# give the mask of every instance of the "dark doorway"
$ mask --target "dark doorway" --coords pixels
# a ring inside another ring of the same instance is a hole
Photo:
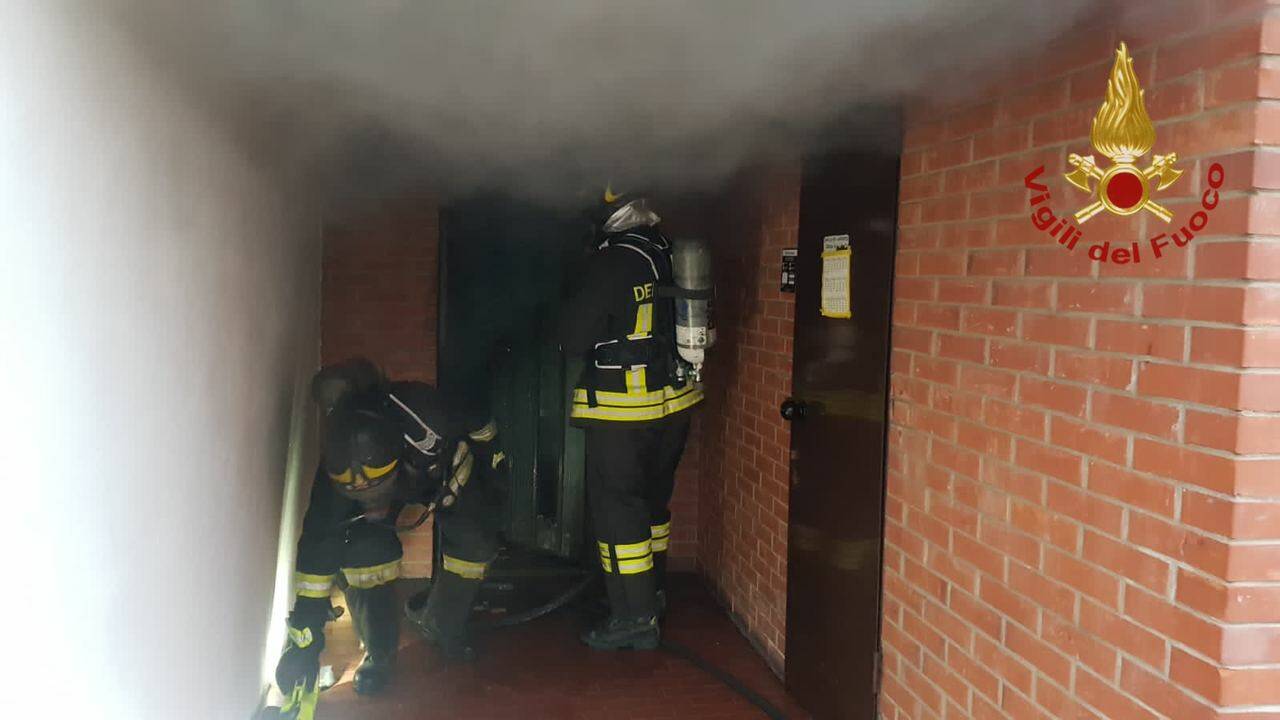
[[[582,546],[583,520],[582,440],[579,431],[566,426],[566,378],[573,376],[554,342],[564,286],[585,260],[583,232],[577,217],[498,195],[483,195],[453,202],[441,212],[441,267],[439,355],[439,379],[442,387],[487,395],[499,426],[512,480],[504,535],[513,544],[567,558],[577,557]]]
[[[889,346],[900,146],[896,113],[863,121],[859,148],[829,154],[806,162],[800,204],[795,321],[793,396],[782,409],[792,420],[792,459],[789,529],[786,676],[788,688],[817,719],[874,719],[877,711],[883,520],[886,452]],[[822,303],[824,267],[833,281],[843,276],[848,284],[847,302],[835,291],[830,302]],[[837,272],[848,262],[849,274]]]

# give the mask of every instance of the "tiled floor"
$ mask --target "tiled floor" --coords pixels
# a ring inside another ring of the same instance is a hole
[[[359,655],[349,621],[332,624],[325,661],[342,673],[339,684],[322,695],[317,720],[670,720],[688,718],[715,720],[767,718],[765,714],[708,674],[684,660],[662,651],[602,653],[589,650],[576,641],[582,619],[573,611],[564,611],[526,625],[489,631],[480,637],[482,657],[475,665],[444,665],[410,628],[405,628],[396,679],[385,695],[370,699],[354,695],[349,678]],[[694,576],[676,575],[671,582],[671,612],[665,627],[666,636],[689,648],[714,665],[727,671],[794,720],[808,717],[787,695],[780,683]]]

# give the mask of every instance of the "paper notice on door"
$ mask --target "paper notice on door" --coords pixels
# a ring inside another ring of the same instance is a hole
[[[822,316],[836,318],[851,318],[851,253],[848,235],[824,237],[822,260],[822,274],[820,312]]]

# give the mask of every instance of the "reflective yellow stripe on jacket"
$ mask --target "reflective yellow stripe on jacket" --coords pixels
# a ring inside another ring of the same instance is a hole
[[[580,388],[575,391],[571,417],[618,421],[640,421],[655,420],[691,407],[701,401],[704,396],[702,388],[690,385],[678,390],[668,386],[658,390],[641,393],[620,393],[597,391],[597,405],[593,407],[589,405],[587,392]]]
[[[350,587],[361,589],[367,589],[388,583],[399,577],[401,562],[400,558],[390,562],[372,566],[341,569]]]

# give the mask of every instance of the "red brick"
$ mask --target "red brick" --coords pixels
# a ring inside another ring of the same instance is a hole
[[[1168,562],[1141,552],[1122,543],[1086,529],[1082,556],[1091,563],[1110,570],[1128,580],[1156,592],[1165,592],[1169,586],[1171,571]]]
[[[1076,683],[1076,690],[1078,697],[1110,718],[1125,718],[1125,720],[1162,720],[1157,716],[1089,673],[1078,673]]]
[[[938,300],[943,303],[954,304],[985,304],[989,286],[986,281],[976,280],[941,279],[937,281],[938,291]]]
[[[1000,159],[997,180],[998,184],[1025,186],[1025,178],[1039,168],[1044,168],[1041,177],[1045,178],[1055,192],[1066,186],[1058,180],[1066,164],[1066,154],[1058,146],[1049,148],[1035,148],[1017,155]],[[1020,218],[1017,222],[1017,228],[1024,238],[1036,238],[1037,243],[1041,237],[1038,231],[1030,229],[1030,224],[1026,218]]]
[[[1227,588],[1225,598],[1226,612],[1223,616],[1228,622],[1251,623],[1273,623],[1280,622],[1280,586],[1231,586]]]
[[[1280,363],[1280,332],[1268,329],[1214,328],[1198,328],[1192,328],[1191,360],[1195,362],[1240,367],[1273,367]]]
[[[1015,445],[1015,458],[1019,466],[1077,485],[1082,482],[1083,461],[1081,456],[1049,446],[1018,439]]]
[[[1009,568],[1009,583],[1010,589],[1050,612],[1056,613],[1065,618],[1073,618],[1077,595],[1072,589],[1056,582],[1033,570],[1030,570],[1016,564],[1011,564]]]
[[[1017,314],[1011,311],[970,308],[964,308],[961,328],[964,332],[999,336],[1012,337],[1017,334]]]
[[[929,198],[913,204],[919,206],[919,223],[934,223],[947,222],[966,219],[968,211],[968,201],[966,196],[949,195]]]
[[[1156,357],[1177,361],[1182,361],[1186,333],[1184,328],[1175,326],[1120,322],[1111,320],[1099,319],[1096,324],[1094,346],[1097,350]]]
[[[964,274],[965,256],[963,252],[946,251],[938,251],[924,252],[920,254],[919,274],[927,276],[951,276]]]
[[[1007,276],[1020,275],[1023,268],[1023,252],[1019,250],[991,250],[989,251],[976,251],[970,252],[968,261],[967,274],[971,276]]]
[[[1064,686],[1070,684],[1071,664],[1069,659],[1050,646],[1015,625],[1007,625],[1005,635],[1005,646],[1013,653],[1022,658],[1046,676]]]
[[[1134,443],[1133,467],[1137,470],[1200,486],[1217,492],[1234,493],[1235,468],[1231,459],[1186,448],[1158,443],[1141,438],[1135,438]]]
[[[1025,276],[1064,277],[1088,277],[1094,274],[1094,263],[1081,253],[1069,253],[1058,246],[1026,250],[1027,263]],[[1035,232],[1028,221],[1028,233]]]
[[[976,662],[967,654],[957,649],[956,645],[949,645],[947,649],[946,662],[952,668],[978,693],[994,700],[999,696],[999,680],[991,671],[991,669]],[[976,642],[988,642],[979,635]]]
[[[1137,623],[1211,657],[1218,656],[1221,642],[1221,628],[1198,617],[1149,593],[1131,587],[1126,590],[1124,614]]]
[[[932,460],[944,468],[951,469],[969,478],[977,478],[979,469],[979,456],[973,452],[949,445],[944,442],[933,441]]]
[[[991,369],[970,365],[961,366],[960,378],[959,383],[968,390],[985,394],[992,397],[1012,400],[1015,395],[1015,389],[1017,382],[1017,376],[1012,373],[997,369]]]
[[[1167,53],[1162,48],[1154,82],[1162,82],[1167,78],[1174,78],[1205,68],[1212,68],[1252,55],[1264,44],[1262,26],[1258,23],[1245,23],[1218,29],[1196,37],[1170,44]]]
[[[1167,639],[1146,629],[1124,617],[1091,601],[1085,600],[1080,604],[1080,627],[1090,633],[1105,640],[1124,652],[1154,667],[1163,667],[1167,657],[1168,645]]]
[[[1280,244],[1255,242],[1224,242],[1198,245],[1196,249],[1195,277],[1209,279],[1229,279],[1280,280]]]
[[[938,355],[952,359],[977,363],[984,363],[986,356],[986,340],[982,338],[945,334],[939,334]]]
[[[1093,392],[1090,419],[1097,422],[1148,434],[1167,439],[1174,439],[1177,433],[1178,413],[1174,407],[1117,394]]]
[[[1177,148],[1180,155],[1188,157],[1238,148],[1252,143],[1255,138],[1255,108],[1246,106],[1162,124],[1160,131],[1160,141],[1163,147]]]
[[[1113,535],[1119,535],[1122,525],[1123,510],[1118,506],[1092,494],[1058,484],[1049,483],[1046,506],[1052,511],[1065,515],[1087,525]]]
[[[1044,494],[1045,480],[1035,474],[1026,472],[1002,463],[985,463],[983,468],[982,483],[990,488],[997,489],[1011,495],[1025,499],[1033,503],[1039,504],[1043,502]]]
[[[1033,602],[1017,594],[996,580],[985,576],[981,581],[980,594],[981,600],[1009,619],[1020,624],[1030,632],[1036,628],[1039,615],[1039,607]]]
[[[1032,672],[1024,663],[998,644],[980,636],[975,636],[974,655],[978,666],[1005,680],[1009,685],[1027,693],[1032,692]],[[983,680],[986,676],[980,676]]]
[[[1280,582],[1280,542],[1262,545],[1242,545],[1231,548],[1228,566],[1224,579],[1242,582]]]
[[[938,248],[940,233],[940,226],[918,226],[910,228],[900,228],[898,234],[898,250],[929,250]]]
[[[1042,440],[1045,434],[1046,418],[1043,412],[1014,405],[989,400],[985,405],[984,420],[989,426],[1015,434],[1022,435]]]
[[[1184,493],[1181,520],[1188,525],[1219,535],[1242,540],[1280,540],[1280,503],[1229,499],[1189,491]]]
[[[1064,719],[1079,720],[1098,720],[1099,717],[1041,676],[1037,676],[1036,680],[1035,697],[1038,704],[1046,709],[1054,720]],[[1104,718],[1101,720],[1117,720]]]
[[[944,169],[967,163],[973,158],[973,138],[968,138],[947,143],[938,144],[924,150],[923,168],[930,171]]]
[[[972,642],[973,634],[972,627],[966,622],[941,606],[929,602],[925,608],[925,620],[940,633],[954,643],[962,648],[968,648]],[[961,675],[967,677],[965,673],[961,671]],[[970,584],[966,587],[975,587]]]
[[[1214,322],[1235,323],[1241,321],[1247,289],[1238,287],[1168,285],[1145,287],[1143,293],[1143,315],[1147,317],[1184,319]]]
[[[973,139],[973,159],[978,160],[1002,156],[1023,151],[1030,147],[1030,123],[1026,123],[1013,126],[1001,127],[976,135]]]
[[[1045,573],[1050,577],[1112,608],[1119,606],[1120,581],[1106,572],[1057,551],[1046,549],[1045,558]]]
[[[1051,427],[1050,442],[1055,445],[1087,455],[1122,464],[1126,461],[1128,443],[1126,437],[1122,434],[1072,421],[1061,417],[1053,417]]]
[[[1280,411],[1280,373],[1249,373],[1240,376],[1238,405],[1240,410],[1264,412],[1275,412]]]
[[[990,220],[980,220],[975,222],[957,223],[951,223],[940,227],[941,246],[950,249],[975,248],[988,247],[993,243],[995,229],[994,222]]]
[[[1057,308],[1062,311],[1073,311],[1098,313],[1133,315],[1137,293],[1134,285],[1126,283],[1059,283]]]
[[[1242,415],[1213,413],[1187,409],[1185,437],[1188,444],[1194,444],[1243,454],[1260,453],[1280,453],[1280,416]]]
[[[961,533],[956,533],[953,537],[953,552],[957,558],[977,568],[988,575],[1000,580],[1005,577],[1003,556],[997,552]],[[998,636],[998,627],[994,633],[988,633]]]
[[[1021,720],[1041,720],[1050,717],[1032,703],[1027,697],[1011,690],[1006,690],[1001,699],[1001,708],[1007,716]]]
[[[1020,187],[971,194],[969,198],[969,217],[974,219],[1003,217],[1022,213],[1026,206],[1026,190]]]
[[[932,391],[932,406],[940,412],[944,412],[974,421],[981,420],[983,397],[969,392],[959,392],[955,389],[941,386],[933,386]]]
[[[1146,515],[1132,514],[1127,539],[1136,545],[1147,548],[1172,559],[1179,561],[1217,577],[1226,578],[1229,574],[1228,545],[1219,541]]]
[[[966,705],[968,704],[969,686],[960,677],[939,661],[926,656],[923,663],[923,675],[938,686],[952,701]]]
[[[1165,716],[1182,720],[1216,720],[1217,714],[1211,707],[1191,697],[1179,684],[1151,673],[1127,659],[1122,659],[1120,688]]]
[[[1047,146],[1069,141],[1081,140],[1087,137],[1093,118],[1097,111],[1096,106],[1078,106],[1035,120],[1032,124],[1032,146]]]
[[[1041,406],[1076,417],[1084,417],[1088,391],[1078,387],[1036,378],[1023,377],[1020,382],[1020,401],[1026,404]]]
[[[995,184],[997,172],[997,163],[993,160],[981,162],[952,169],[946,172],[944,185],[947,193],[963,193],[988,189]]]
[[[934,717],[938,717],[943,710],[943,699],[941,690],[934,685],[931,679],[926,679],[924,675],[909,666],[902,667],[904,682],[913,694],[919,699],[923,706],[933,711]],[[921,712],[921,717],[930,717],[927,713]]]
[[[1109,676],[1114,674],[1119,654],[1114,649],[1083,631],[1080,627],[1069,621],[1062,620],[1053,615],[1046,615],[1039,635],[1044,641],[1068,657],[1076,659],[1096,672]]]
[[[1223,631],[1221,662],[1226,665],[1235,666],[1273,664],[1280,660],[1280,626],[1226,626]]]
[[[1202,109],[1204,101],[1202,90],[1203,80],[1201,76],[1193,76],[1155,85],[1146,90],[1145,95],[1147,109],[1150,116],[1164,120],[1196,113]]]
[[[931,279],[899,278],[894,282],[894,291],[897,298],[913,300],[932,301],[936,298],[937,282]]]
[[[1171,679],[1215,702],[1229,706],[1265,705],[1274,703],[1277,685],[1280,681],[1280,671],[1274,668],[1220,669],[1175,648],[1170,670]],[[1253,715],[1225,715],[1220,717],[1234,719],[1248,716],[1253,720],[1265,719],[1267,712]]]
[[[1226,408],[1235,408],[1240,400],[1241,377],[1236,373],[1156,363],[1143,363],[1139,370],[1138,390],[1142,395],[1171,398]]]
[[[1008,461],[1012,459],[1012,438],[1007,434],[993,431],[985,426],[969,423],[959,423],[957,430],[956,441],[959,445],[979,453],[999,458]]]
[[[916,323],[922,326],[954,331],[959,329],[960,312],[959,308],[952,306],[929,304],[920,304],[917,310]]]
[[[1055,315],[1046,315],[1023,313],[1021,338],[1028,341],[1057,345],[1067,345],[1088,348],[1089,320],[1085,318],[1071,318]]]
[[[1010,521],[1020,531],[1048,539],[1051,544],[1069,552],[1077,552],[1080,544],[1081,530],[1079,525],[1070,518],[1050,513],[1043,508],[1019,502],[1012,502],[1010,509]]]
[[[923,161],[924,157],[924,151],[911,151],[903,153],[901,162],[900,171],[903,177],[906,177],[918,174],[923,170],[924,165]]]
[[[899,201],[917,201],[942,195],[943,187],[944,173],[940,172],[933,173],[904,177],[900,180],[899,193]],[[898,239],[901,245],[901,238]]]
[[[990,349],[990,362],[993,367],[1016,371],[1025,371],[1043,374],[1048,372],[1050,363],[1050,351],[1046,348],[1029,344],[999,341],[992,341]]]
[[[1050,306],[1053,284],[1046,281],[1021,281],[1004,280],[995,282],[992,304],[999,306],[1008,306],[1030,308],[1046,308]]]
[[[922,353],[928,353],[932,351],[932,347],[934,334],[929,331],[920,329],[903,327],[893,329],[893,339],[895,348],[909,350]]]
[[[1000,614],[971,595],[954,589],[949,596],[949,603],[951,610],[977,630],[994,639],[998,639],[1001,635],[1002,619]]]
[[[1126,389],[1131,385],[1133,364],[1131,360],[1111,356],[1076,353],[1058,349],[1055,354],[1055,376],[1068,380],[1095,385],[1103,385],[1118,389]]]

